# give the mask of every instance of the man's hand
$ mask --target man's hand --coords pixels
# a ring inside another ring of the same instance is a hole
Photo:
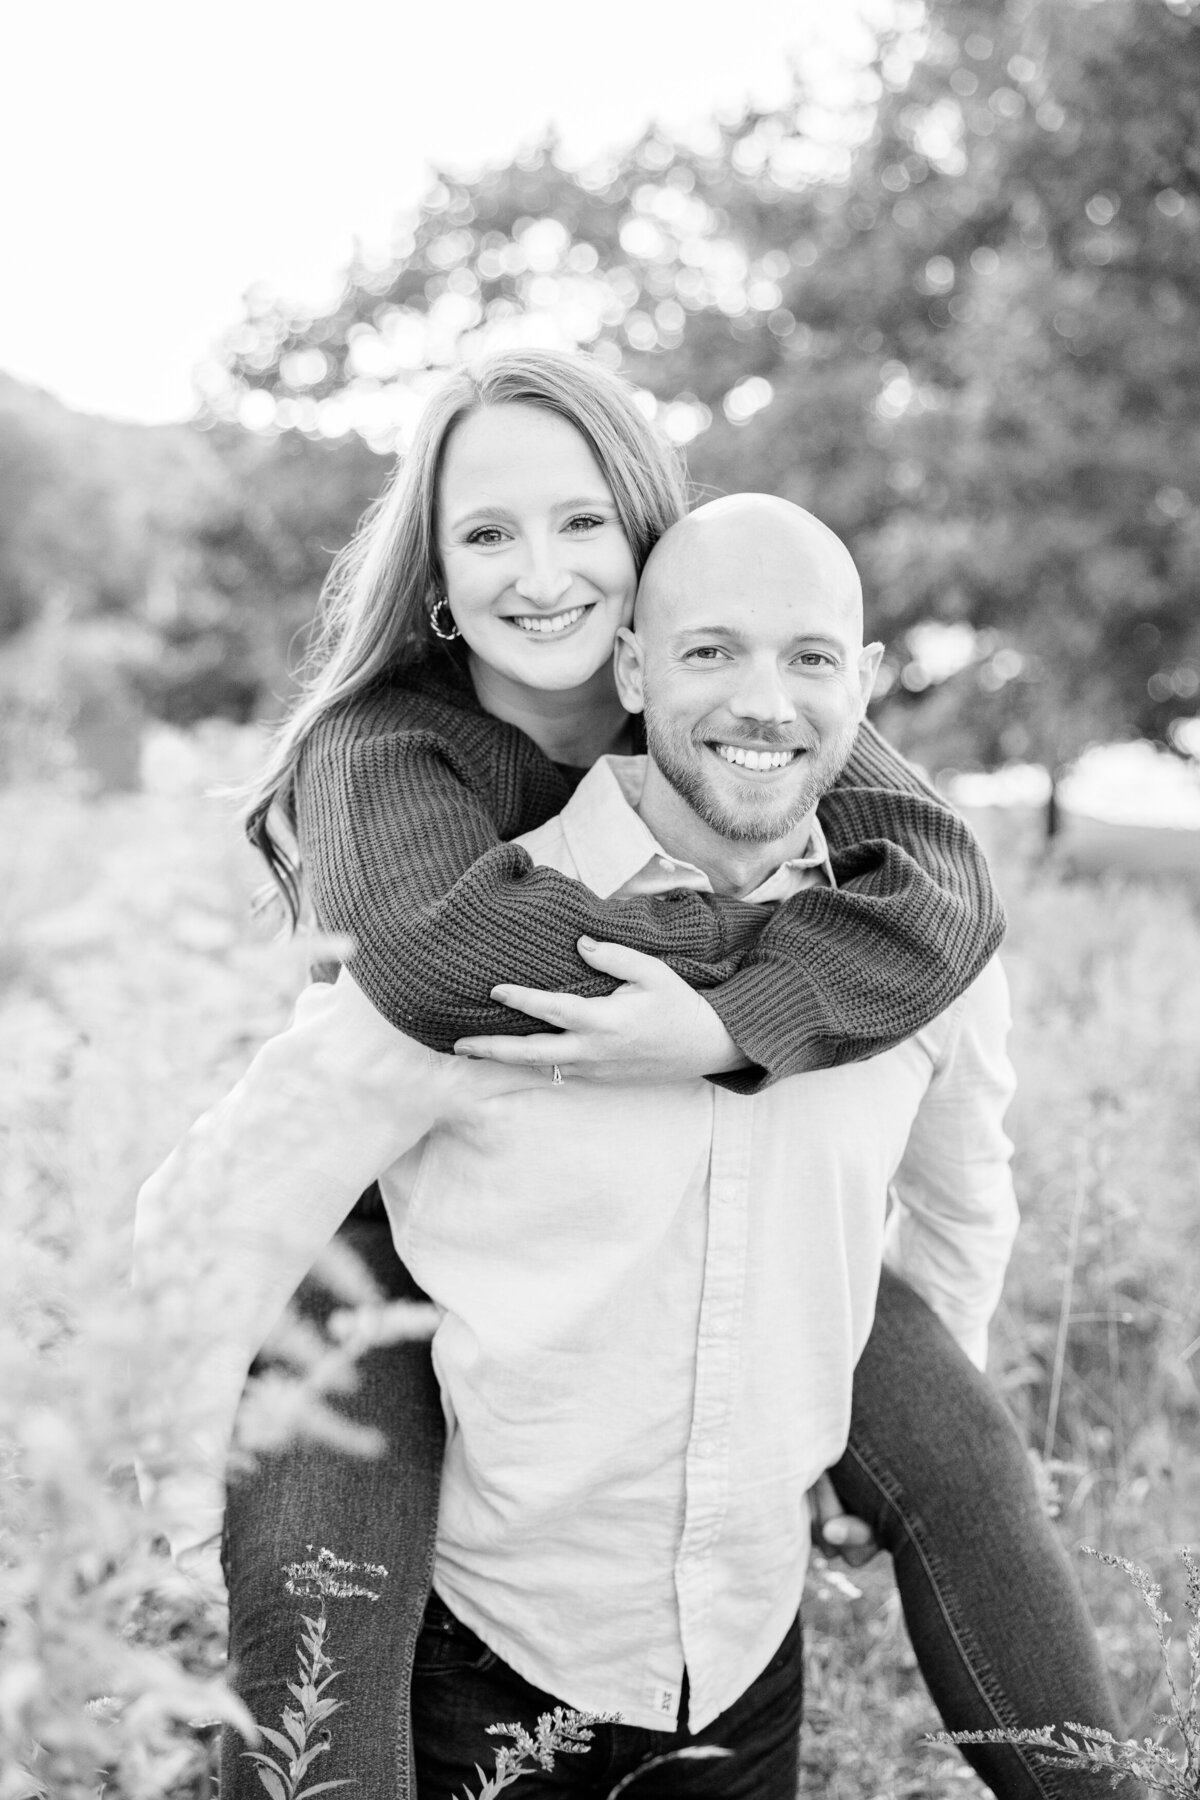
[[[557,1028],[556,1032],[517,1037],[499,1036],[462,1039],[455,1046],[455,1053],[515,1065],[557,1066],[565,1078],[605,1082],[649,1081],[657,1083],[688,1080],[745,1067],[748,1063],[711,1006],[660,960],[622,946],[579,939],[579,955],[591,966],[623,983],[609,997],[589,998],[502,983],[491,991],[494,1000]]]
[[[862,1567],[877,1555],[881,1547],[875,1539],[870,1526],[864,1520],[844,1512],[828,1474],[822,1474],[809,1492],[813,1541],[827,1556],[843,1558],[851,1567]]]

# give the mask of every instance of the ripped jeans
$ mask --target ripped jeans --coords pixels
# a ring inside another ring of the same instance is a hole
[[[1119,1733],[1115,1707],[1079,1587],[1040,1501],[1019,1435],[988,1380],[976,1371],[932,1312],[902,1281],[884,1271],[873,1331],[856,1372],[850,1444],[831,1474],[843,1506],[868,1521],[892,1559],[908,1629],[923,1677],[948,1729],[972,1731],[1077,1721]],[[230,1486],[225,1546],[235,1687],[258,1722],[277,1729],[294,1675],[300,1616],[314,1605],[285,1593],[283,1569],[324,1547],[355,1562],[386,1566],[378,1600],[329,1599],[328,1650],[341,1673],[330,1691],[343,1704],[328,1722],[331,1746],[311,1770],[311,1780],[354,1778],[363,1800],[410,1800],[414,1793],[408,1699],[413,1660],[430,1586],[442,1445],[442,1411],[426,1343],[373,1349],[359,1366],[359,1384],[343,1410],[386,1435],[384,1454],[367,1460],[312,1443],[291,1445]],[[1024,1750],[989,1744],[962,1752],[1000,1800],[1076,1800],[1114,1792],[1101,1778],[1040,1767]],[[342,1230],[390,1297],[421,1297],[395,1256],[386,1222],[354,1218]],[[227,1729],[222,1747],[221,1800],[260,1800],[263,1791],[238,1733]],[[316,1294],[304,1302],[319,1313],[328,1298]]]

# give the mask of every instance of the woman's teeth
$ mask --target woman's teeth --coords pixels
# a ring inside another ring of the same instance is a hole
[[[551,635],[561,633],[582,618],[587,608],[580,606],[549,617],[541,615],[511,615],[512,621],[519,629],[531,634]]]
[[[729,763],[756,771],[763,771],[785,767],[794,760],[799,751],[792,749],[773,751],[760,751],[727,745],[718,744],[713,746],[717,754]]]

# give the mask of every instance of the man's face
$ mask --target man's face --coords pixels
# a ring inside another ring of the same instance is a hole
[[[782,533],[754,532],[752,522],[700,534],[696,553],[674,561],[668,577],[640,600],[636,633],[623,633],[617,654],[617,678],[626,706],[644,711],[649,755],[666,781],[711,830],[730,840],[762,844],[785,839],[798,828],[836,779],[850,752],[881,654],[880,646],[862,647],[857,580],[848,559],[818,540],[811,556]]]

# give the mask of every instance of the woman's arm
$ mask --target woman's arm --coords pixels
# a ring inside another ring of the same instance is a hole
[[[580,950],[588,962],[618,976],[624,984],[611,999],[594,1000],[503,985],[493,992],[506,1003],[567,1034],[561,1041],[564,1067],[595,1080],[680,1078],[675,1069],[661,1073],[664,1042],[684,1061],[693,1043],[702,1057],[681,1073],[704,1073],[737,1091],[754,1091],[764,1080],[863,1057],[867,1031],[875,1031],[877,1051],[918,1030],[958,997],[956,971],[972,956],[976,918],[965,898],[955,913],[959,836],[979,855],[965,827],[870,728],[865,728],[839,787],[822,804],[840,885],[807,887],[774,912],[732,977],[702,997],[678,982],[665,963],[609,944]],[[505,1062],[546,1064],[556,1058],[556,1038],[535,1032],[526,1038],[470,1039],[458,1048]],[[919,843],[929,866],[925,870],[885,838],[904,831]],[[932,991],[908,986],[924,959]],[[936,960],[926,937],[935,921],[944,933]],[[1004,925],[997,904],[996,943]],[[869,995],[874,1014],[859,1002]]]
[[[434,1049],[449,1051],[462,1036],[478,1033],[524,1035],[532,1021],[489,998],[500,980],[597,997],[612,992],[614,980],[582,962],[575,947],[580,936],[613,941],[664,960],[695,989],[728,979],[772,910],[682,890],[666,898],[600,898],[582,883],[535,864],[523,847],[501,841],[500,829],[528,830],[562,807],[570,789],[526,739],[542,770],[517,766],[515,775],[549,773],[542,783],[542,816],[493,783],[470,750],[481,731],[501,739],[512,729],[463,713],[465,747],[444,732],[414,727],[367,735],[318,729],[300,764],[295,811],[304,870],[321,929],[351,939],[348,966],[358,985],[390,1023]]]
[[[434,1048],[448,1049],[463,1036],[527,1033],[538,1023],[490,1000],[492,986],[505,982],[596,997],[610,993],[615,983],[581,961],[575,943],[583,935],[653,954],[707,998],[753,1067],[719,1079],[748,1092],[765,1080],[874,1055],[909,1035],[950,1004],[981,969],[1000,942],[1004,920],[980,851],[969,831],[903,761],[867,726],[840,783],[821,805],[840,889],[808,889],[775,910],[687,890],[656,899],[602,899],[555,871],[534,867],[525,852],[500,838],[542,822],[523,797],[536,790],[543,818],[565,802],[566,789],[530,741],[483,714],[436,705],[418,690],[403,690],[320,724],[300,764],[296,796],[297,826],[305,869],[321,928],[352,939],[351,969],[364,992],[389,1021]]]

